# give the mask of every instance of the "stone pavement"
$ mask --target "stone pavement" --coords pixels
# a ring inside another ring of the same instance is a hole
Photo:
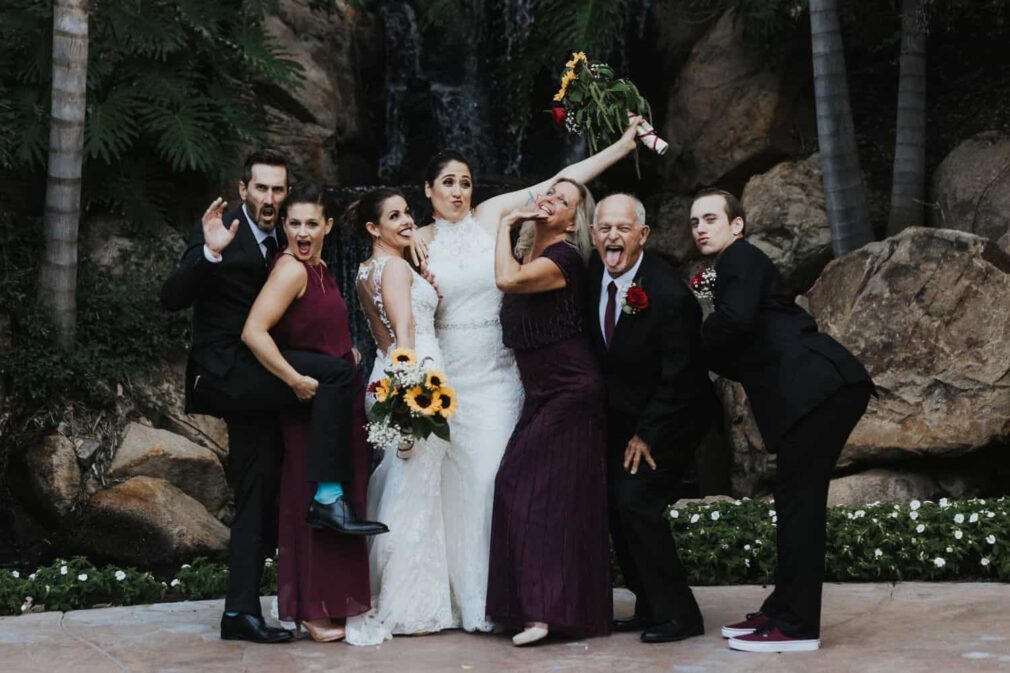
[[[173,673],[204,672],[329,673],[528,672],[783,673],[906,673],[984,671],[1010,671],[1010,584],[829,584],[825,590],[823,648],[819,652],[782,655],[730,652],[719,634],[719,626],[757,607],[767,591],[760,587],[703,587],[696,590],[709,629],[705,636],[674,644],[644,645],[634,633],[581,641],[551,640],[534,648],[514,648],[507,636],[471,635],[455,631],[424,637],[399,637],[378,647],[356,648],[339,643],[319,644],[309,641],[272,646],[220,641],[216,632],[222,601],[206,601],[27,615],[0,619],[0,673]],[[632,608],[630,593],[615,591],[617,616],[626,616]]]

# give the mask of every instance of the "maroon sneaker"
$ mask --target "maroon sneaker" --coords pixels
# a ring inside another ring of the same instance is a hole
[[[786,652],[813,651],[819,649],[820,639],[800,639],[787,636],[776,627],[769,625],[762,629],[750,634],[731,638],[728,641],[729,649],[752,652],[770,652],[777,653]]]
[[[754,613],[748,613],[743,621],[723,626],[721,632],[723,638],[731,638],[750,634],[765,627],[770,624],[770,620],[766,615],[759,611]]]

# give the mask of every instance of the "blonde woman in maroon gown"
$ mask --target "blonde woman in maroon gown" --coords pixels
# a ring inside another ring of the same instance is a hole
[[[310,527],[304,519],[317,485],[306,480],[309,409],[295,409],[281,414],[284,449],[280,494],[278,584],[278,607],[280,619],[304,626],[315,641],[330,641],[344,638],[344,619],[366,612],[371,606],[366,538]],[[355,362],[348,324],[347,308],[336,283],[321,259],[323,241],[334,222],[324,214],[322,187],[312,184],[298,184],[290,191],[281,214],[289,246],[277,258],[270,276],[252,309],[241,337],[265,368],[286,381],[297,374],[281,353],[280,348],[290,348],[336,356]],[[353,478],[344,484],[345,496],[357,512],[365,512],[370,455],[364,432],[364,383],[359,380],[351,442]]]

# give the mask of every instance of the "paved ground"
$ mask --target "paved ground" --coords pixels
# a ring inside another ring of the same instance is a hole
[[[903,673],[984,671],[1010,671],[1010,584],[887,584],[827,585],[822,651],[784,655],[728,652],[717,627],[758,606],[765,590],[760,587],[711,587],[696,590],[709,630],[705,636],[674,644],[644,645],[632,633],[583,641],[550,641],[534,648],[516,649],[505,636],[469,635],[455,631],[427,637],[402,637],[374,648],[357,648],[338,643],[325,644],[303,641],[289,645],[268,646],[219,641],[216,629],[222,602],[211,601],[27,615],[0,619],[0,673],[114,673],[122,671],[159,673],[256,671],[269,673],[362,672],[559,672],[780,673],[820,673],[824,672]],[[617,615],[625,616],[632,608],[627,592],[617,591]]]

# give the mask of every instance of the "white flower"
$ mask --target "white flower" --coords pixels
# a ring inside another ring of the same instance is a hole
[[[976,523],[979,519],[978,513],[972,513],[969,518],[969,523]]]
[[[945,508],[949,506],[949,502],[948,498],[944,497],[940,499],[938,503],[941,508]]]
[[[68,568],[66,565],[62,565],[60,569],[60,574],[63,575],[67,575],[68,573]]]
[[[749,558],[745,558],[744,561],[745,567],[749,568],[751,564]]]
[[[699,514],[696,513],[692,515],[690,519],[690,523],[693,524],[697,523],[700,518]]]
[[[990,563],[990,559],[986,557],[984,557],[980,560],[980,564],[984,567],[989,565]]]
[[[988,511],[986,514],[987,518],[993,518],[995,517],[995,513],[991,511]]]
[[[941,568],[945,566],[946,564],[946,560],[941,557],[937,557],[933,559],[933,563],[937,568]]]
[[[965,519],[964,515],[961,513],[959,513],[954,516],[954,522],[958,524],[963,524],[963,523]]]
[[[991,534],[986,537],[986,543],[987,541],[990,545],[995,544],[996,540],[995,535]]]
[[[36,573],[31,573],[33,574],[30,574],[28,579],[31,581],[34,581],[36,577]]]
[[[919,509],[921,506],[921,502],[918,500],[912,500],[909,505],[910,510],[914,511]]]
[[[775,510],[769,510],[768,515],[768,516],[773,518],[777,516],[777,514]]]
[[[11,572],[12,577],[16,579],[20,578],[20,573],[16,570],[12,571]]]
[[[857,518],[861,518],[865,517],[866,512],[864,510],[860,509],[855,512],[854,515]]]
[[[747,544],[745,544],[743,548],[745,552],[746,551],[750,551],[751,549],[751,545]]]
[[[171,581],[170,586],[173,587],[179,586],[181,584],[180,580],[176,578]]]
[[[738,506],[742,505],[742,501],[738,499],[734,501],[734,505]]]
[[[954,536],[956,540],[960,540],[963,536],[963,532],[959,529],[958,529],[954,531]]]
[[[948,546],[946,548],[946,552],[948,553],[952,553],[953,551],[952,547]]]
[[[913,520],[917,519],[918,518],[918,514],[916,511],[912,511],[909,513],[909,517]]]
[[[717,510],[718,511],[714,511],[710,514],[710,518],[714,521],[717,521],[720,517],[721,516],[719,511]]]
[[[915,531],[920,534],[924,532],[925,528],[925,525],[920,523],[916,527]]]
[[[181,567],[181,569],[190,569],[192,565],[188,564],[183,564]]]
[[[772,517],[772,522],[773,524],[777,523],[777,515],[776,515]]]
[[[880,548],[876,548],[874,552],[874,557],[879,558],[883,556],[883,552]]]
[[[670,511],[670,518],[675,519],[679,518],[680,514],[678,510],[674,509]]]
[[[274,563],[274,562],[272,558],[268,558],[265,560],[265,564],[267,567],[271,567]]]
[[[890,519],[891,518],[898,518],[898,512],[896,511],[894,511],[889,514]]]
[[[77,576],[77,580],[82,581],[87,581],[88,577],[87,573],[82,573]]]
[[[117,570],[114,576],[117,581],[124,581],[126,578],[126,574],[125,572],[121,570]]]

